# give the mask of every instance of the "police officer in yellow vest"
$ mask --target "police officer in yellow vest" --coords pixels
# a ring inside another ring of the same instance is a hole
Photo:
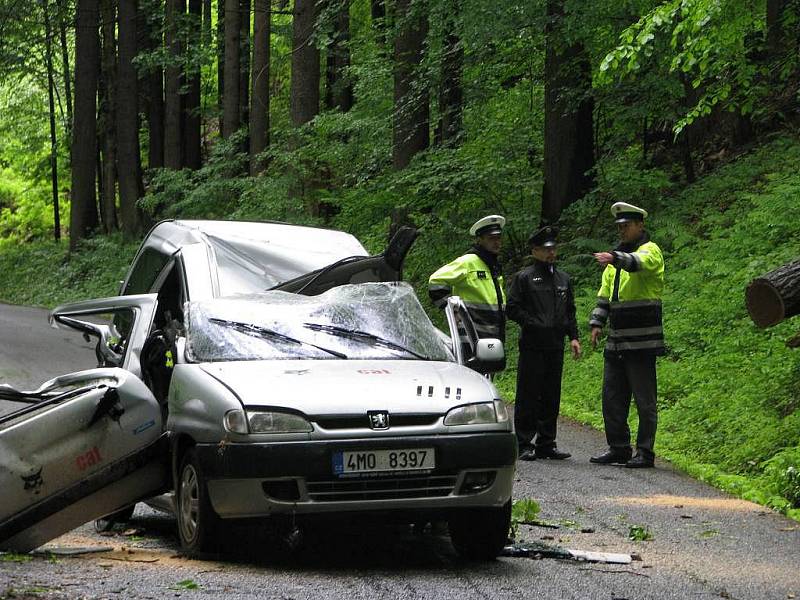
[[[620,243],[613,251],[594,253],[596,260],[604,269],[596,307],[590,316],[591,342],[596,347],[603,326],[609,321],[609,330],[604,352],[604,366],[602,406],[608,450],[589,461],[599,464],[622,464],[630,468],[648,468],[654,466],[654,446],[657,422],[656,357],[665,353],[662,323],[662,299],[664,283],[664,260],[661,250],[650,238],[644,227],[645,210],[624,202],[618,202],[610,207],[619,231]],[[630,432],[627,421],[632,394],[636,403],[639,421],[636,445],[637,453],[632,457]]]
[[[505,297],[503,279],[498,258],[501,247],[502,230],[505,224],[505,217],[498,215],[489,215],[475,222],[468,232],[476,238],[473,247],[465,254],[438,269],[429,277],[429,295],[434,304],[440,308],[444,308],[448,296],[455,295],[461,297],[473,320],[479,337],[484,338],[497,338],[504,342],[505,332],[505,317],[504,313]]]

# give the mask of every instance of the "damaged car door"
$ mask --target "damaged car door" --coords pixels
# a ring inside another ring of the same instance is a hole
[[[0,549],[24,553],[86,522],[116,511],[161,491],[169,480],[167,441],[163,433],[162,410],[152,393],[137,376],[139,354],[156,307],[156,295],[140,295],[77,303],[52,311],[51,321],[55,326],[71,328],[97,340],[96,351],[99,367],[58,377],[31,391],[21,391],[8,386],[0,386],[0,397],[19,407],[0,418],[0,487],[3,491],[0,507]]]

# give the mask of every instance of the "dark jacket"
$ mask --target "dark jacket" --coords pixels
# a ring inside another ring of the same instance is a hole
[[[521,325],[520,349],[536,349],[541,350],[554,349],[563,349],[564,336],[571,339],[579,339],[573,290],[569,275],[546,263],[535,261],[532,265],[518,272],[513,278],[507,300],[507,317]]]

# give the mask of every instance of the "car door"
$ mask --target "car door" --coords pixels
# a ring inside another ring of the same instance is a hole
[[[70,328],[97,339],[97,355],[100,367],[60,376],[31,391],[19,391],[3,385],[0,395],[19,404],[20,409],[0,417],[0,489],[4,490],[0,510],[0,549],[22,552],[28,551],[84,523],[121,509],[163,490],[169,482],[168,453],[161,408],[151,392],[141,381],[138,356],[156,310],[156,295],[151,294],[101,299],[61,306],[51,312],[51,322],[57,326]]]
[[[310,296],[320,294],[336,286],[351,283],[402,281],[402,269],[405,257],[418,236],[418,230],[410,227],[401,227],[395,234],[384,252],[374,256],[356,256],[345,258],[325,267],[276,286],[271,289],[286,291]]]

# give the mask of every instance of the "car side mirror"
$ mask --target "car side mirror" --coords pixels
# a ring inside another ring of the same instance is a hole
[[[503,370],[506,365],[506,361],[503,344],[499,339],[491,338],[482,338],[477,341],[475,351],[475,355],[467,361],[466,366],[472,369],[485,374],[495,373]]]

